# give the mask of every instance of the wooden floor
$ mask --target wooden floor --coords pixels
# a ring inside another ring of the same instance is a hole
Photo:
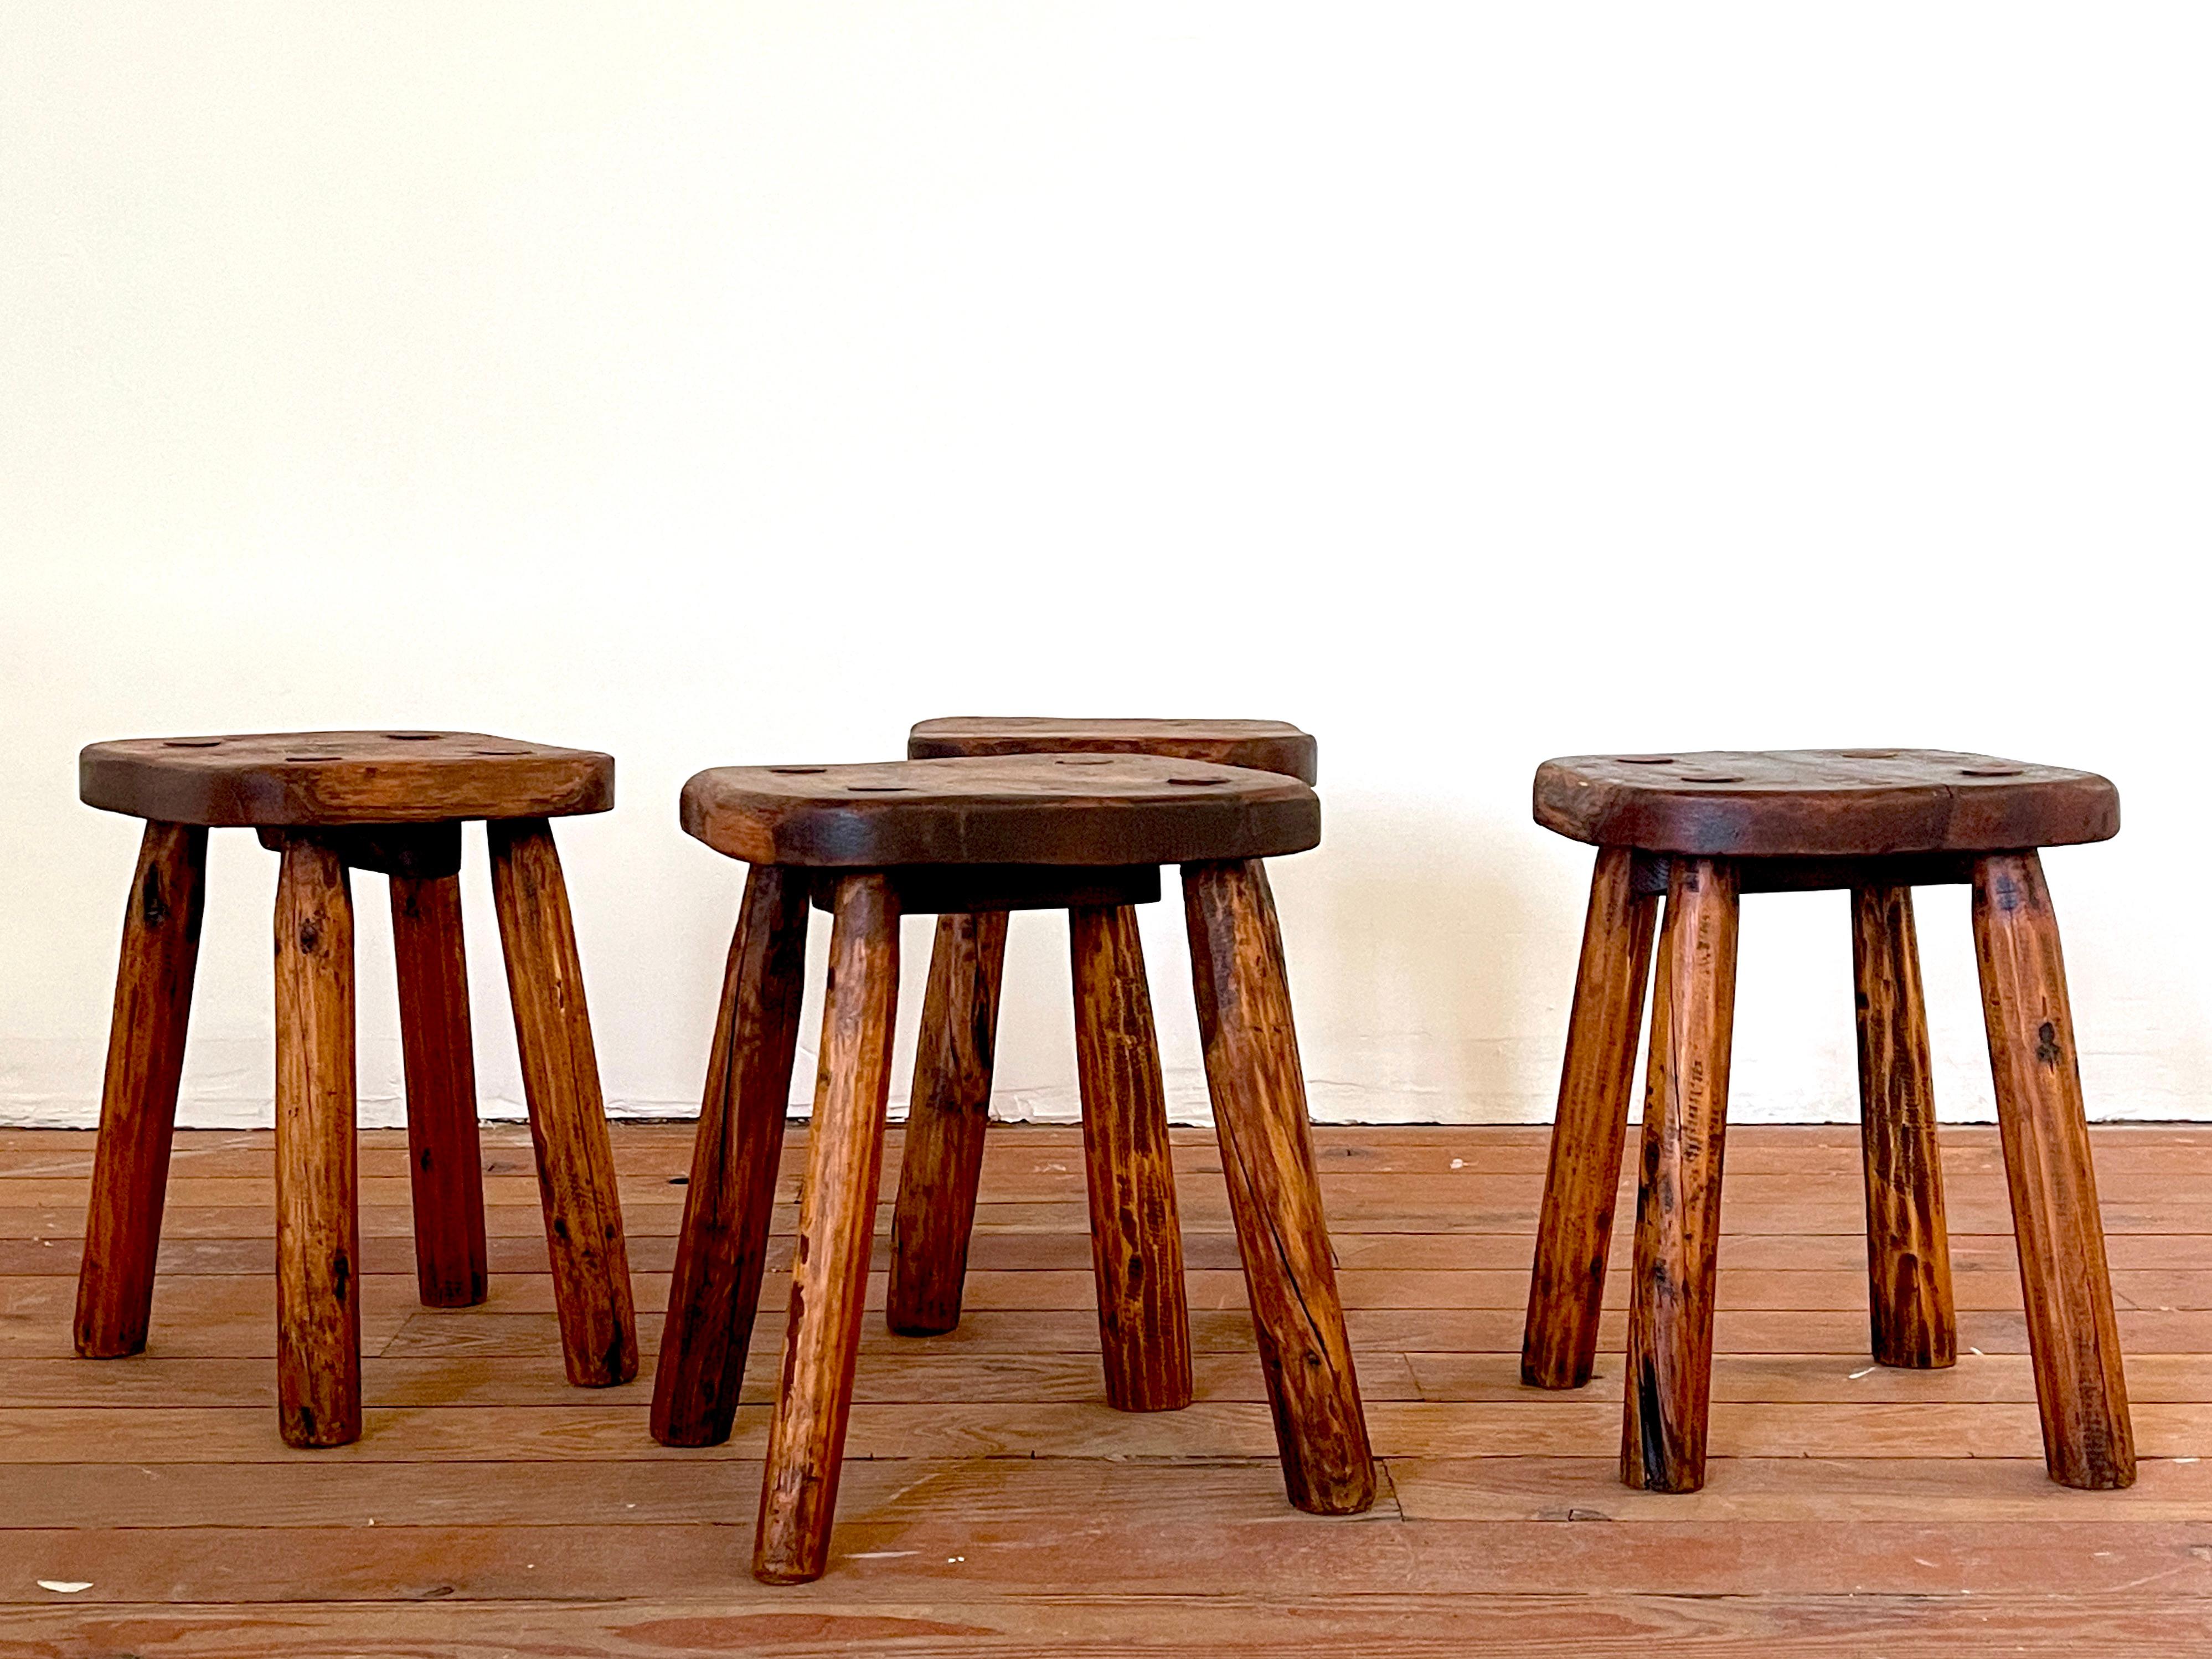
[[[473,1310],[425,1311],[414,1302],[404,1139],[362,1137],[366,1437],[335,1452],[287,1452],[273,1417],[270,1142],[264,1133],[179,1136],[151,1350],[129,1361],[76,1360],[68,1334],[92,1136],[0,1131],[0,1654],[139,1656],[854,1654],[1654,1655],[2212,1654],[2212,1129],[2106,1127],[2095,1140],[2142,1472],[2130,1492],[2077,1494],[2045,1480],[1995,1133],[1948,1130],[1945,1147],[1963,1350],[1955,1370],[1905,1374],[1870,1367],[1855,1129],[1741,1128],[1730,1133],[1710,1487],[1692,1498],[1629,1492],[1613,1477],[1622,1319],[1615,1296],[1597,1382],[1579,1394],[1542,1395],[1516,1383],[1516,1354],[1545,1135],[1534,1129],[1328,1129],[1318,1137],[1360,1373],[1385,1482],[1371,1516],[1325,1521],[1284,1504],[1212,1137],[1176,1132],[1197,1357],[1197,1403],[1177,1414],[1118,1415],[1101,1400],[1078,1138],[1060,1128],[994,1129],[963,1328],[939,1340],[866,1336],[832,1570],[815,1586],[768,1590],[745,1573],[783,1295],[773,1275],[736,1439],[713,1451],[663,1451],[646,1434],[652,1351],[680,1212],[690,1126],[618,1126],[615,1137],[647,1356],[640,1382],[595,1394],[563,1384],[526,1136],[487,1128],[492,1300]],[[786,1200],[805,1137],[787,1149]]]

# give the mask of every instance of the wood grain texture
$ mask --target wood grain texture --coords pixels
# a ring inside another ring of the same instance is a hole
[[[2118,797],[2113,785],[2097,775],[1979,755],[1920,750],[1709,751],[1644,756],[1583,756],[1547,761],[1535,774],[1534,804],[1536,822],[1562,835],[1592,843],[1701,856],[1840,858],[1943,852],[1978,852],[2101,841],[2118,832]]]
[[[1871,1349],[1878,1364],[1898,1367],[1939,1369],[1956,1363],[1956,1325],[1929,1050],[1911,889],[1901,885],[1853,888],[1851,896],[1856,1043],[1867,1211]]]
[[[2196,1555],[2212,1498],[2212,1313],[2154,1308],[2212,1283],[2212,1127],[2108,1124],[2091,1130],[2103,1206],[2163,1224],[2110,1237],[2141,1474],[2130,1490],[2077,1492],[2047,1480],[1996,1127],[1950,1126],[1942,1142],[1961,1320],[1959,1364],[1940,1372],[1876,1369],[1867,1358],[1863,1169],[1857,1127],[1732,1127],[1707,1486],[1686,1496],[1620,1486],[1616,1401],[1522,1387],[1517,1351],[1547,1135],[1538,1126],[1317,1127],[1314,1136],[1382,1482],[1376,1506],[1358,1522],[1300,1516],[1286,1505],[1211,1129],[1171,1132],[1189,1233],[1196,1401],[1185,1413],[1125,1415],[1103,1403],[1079,1126],[995,1125],[987,1154],[969,1314],[958,1334],[924,1345],[865,1326],[830,1572],[811,1588],[756,1587],[744,1571],[750,1515],[781,1353],[757,1344],[731,1445],[665,1451],[647,1437],[647,1385],[580,1393],[564,1382],[525,1124],[483,1127],[495,1220],[492,1298],[475,1310],[422,1310],[416,1300],[404,1130],[362,1131],[360,1170],[392,1192],[362,1262],[364,1436],[352,1446],[301,1455],[272,1436],[272,1138],[268,1131],[179,1131],[172,1168],[194,1200],[173,1206],[153,1351],[125,1365],[69,1358],[73,1242],[95,1159],[90,1132],[0,1131],[0,1214],[56,1224],[1,1237],[0,1581],[12,1644],[27,1652],[195,1659],[698,1654],[1286,1654],[1319,1648],[1373,1659],[1445,1659],[1477,1632],[1484,1655],[1953,1656],[1989,1650],[2196,1659],[2212,1638],[2212,1580]],[[666,1267],[696,1146],[689,1122],[613,1124],[635,1264]],[[1613,1386],[1626,1325],[1623,1295],[1610,1297],[1598,1381]],[[787,1195],[810,1150],[803,1124],[786,1137]],[[646,1342],[663,1281],[639,1276]]]
[[[1190,864],[1182,871],[1195,995],[1205,1064],[1240,1250],[1288,1494],[1297,1508],[1331,1515],[1362,1511],[1376,1501],[1375,1472],[1316,1176],[1311,1132],[1279,930],[1265,870],[1257,861]]]
[[[275,916],[277,1360],[279,1427],[285,1443],[300,1448],[337,1446],[362,1435],[359,1247],[356,1207],[355,1016],[352,908],[347,868],[335,852],[309,838],[294,838],[283,849]]]
[[[1674,860],[1660,940],[1645,1098],[1620,1454],[1621,1479],[1632,1487],[1672,1492],[1695,1492],[1705,1482],[1721,1190],[1736,964],[1738,896],[1733,867],[1714,860]]]
[[[1309,849],[1320,840],[1320,804],[1310,787],[1282,775],[1146,756],[1023,755],[872,764],[716,769],[694,775],[682,794],[682,824],[686,832],[732,857],[751,862],[880,870],[896,866],[1027,864],[1101,866],[1176,864],[1194,860],[1271,856]]]
[[[1158,1048],[1136,913],[1128,907],[1078,907],[1069,912],[1076,1044],[1092,1248],[1108,1403],[1133,1412],[1177,1410],[1191,1403],[1192,1377],[1183,1254]]]
[[[2136,1479],[2134,1439],[2080,1080],[2077,1048],[2056,916],[2036,853],[2002,853],[1983,860],[1973,889],[1972,913],[1993,1079],[2014,1216],[2047,1464],[2052,1478],[2066,1486],[2094,1489],[2124,1488]]]
[[[204,829],[155,821],[146,826],[125,911],[74,1324],[75,1350],[87,1358],[138,1354],[146,1345],[177,1101],[204,913],[206,835]]]
[[[821,1659],[824,1654],[894,1653],[913,1659],[1103,1659],[1122,1654],[1261,1656],[1323,1652],[1346,1659],[1433,1659],[1452,1652],[1438,1629],[1480,1620],[1485,1659],[1641,1659],[1694,1653],[1708,1659],[1834,1659],[1839,1641],[1887,1659],[1948,1659],[1979,1649],[2039,1659],[2081,1654],[2091,1635],[2134,1659],[2196,1659],[2212,1642],[2212,1606],[2174,1595],[2098,1595],[2094,1605],[2035,1599],[1943,1598],[1921,1592],[1701,1595],[1600,1592],[1571,1585],[1544,1593],[1438,1592],[1407,1597],[1200,1595],[1067,1595],[1029,1599],[951,1599],[943,1594],[820,1607],[797,1620],[783,1605],[641,1597],[568,1607],[526,1600],[301,1603],[243,1626],[234,1604],[23,1609],[13,1615],[21,1639],[36,1651],[129,1652],[149,1659],[299,1659],[301,1655],[410,1659],[428,1650],[475,1659],[693,1659],[702,1651],[740,1652],[763,1659]]]
[[[750,870],[726,966],[656,1371],[650,1427],[653,1438],[665,1445],[702,1446],[727,1440],[738,1401],[767,1260],[769,1227],[787,1112],[803,992],[808,913],[805,876],[769,866]]]
[[[470,732],[353,731],[130,739],[90,744],[80,755],[80,797],[92,806],[150,819],[212,826],[264,826],[424,824],[459,819],[533,818],[604,811],[613,805],[613,760],[605,754]]]
[[[517,819],[489,824],[494,898],[499,921],[569,1380],[581,1387],[604,1387],[628,1381],[637,1373],[638,1346],[619,1200],[577,945],[563,877],[550,826],[544,819]]]
[[[1594,1364],[1658,901],[1636,890],[1634,854],[1627,848],[1601,848],[1596,857],[1577,970],[1530,1284],[1521,1365],[1523,1382],[1547,1389],[1577,1388],[1589,1381]]]
[[[820,1058],[793,1276],[782,1375],[769,1431],[753,1565],[754,1576],[767,1583],[793,1583],[819,1577],[827,1565],[864,1311],[884,1139],[898,977],[898,912],[889,884],[879,874],[859,874],[841,882],[832,934]]]
[[[941,915],[937,924],[921,1024],[893,1223],[886,1321],[892,1332],[915,1336],[941,1334],[957,1327],[985,1148],[1007,916],[1003,911]]]
[[[1317,745],[1312,736],[1284,721],[1248,720],[1141,719],[1079,719],[1021,717],[947,717],[919,721],[910,731],[907,755],[912,760],[1030,753],[1141,754],[1199,761],[1286,775],[1310,785],[1316,781]]]
[[[410,1183],[420,1297],[427,1307],[473,1306],[485,1299],[488,1278],[482,1160],[459,881],[453,876],[424,878],[393,874],[388,879],[405,1083]]]

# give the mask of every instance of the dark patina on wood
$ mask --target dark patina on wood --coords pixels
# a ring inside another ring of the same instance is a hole
[[[916,723],[908,735],[908,757],[911,759],[1042,753],[1148,755],[1199,761],[1282,774],[1311,785],[1317,781],[1317,743],[1312,736],[1285,722],[1255,720],[1044,718],[1041,717],[941,717]]]
[[[727,768],[702,772],[687,783],[682,797],[682,827],[715,849],[748,862],[873,870],[926,865],[1158,866],[1240,855],[1267,857],[1307,850],[1320,841],[1320,806],[1310,787],[1281,775],[1148,756],[1024,756],[872,764]]]
[[[1195,988],[1239,1243],[1290,1495],[1301,1508],[1343,1514],[1372,1504],[1376,1480],[1320,1200],[1279,933],[1260,856],[1318,836],[1318,805],[1296,779],[1182,760],[1076,754],[913,762],[877,767],[738,769],[701,774],[686,791],[686,828],[789,884],[792,894],[831,895],[836,920],[782,1376],[768,1447],[754,1572],[773,1583],[811,1579],[825,1570],[865,1295],[898,963],[896,921],[910,893],[940,908],[893,1231],[887,1322],[900,1334],[940,1334],[958,1322],[982,1152],[1008,908],[1024,898],[1068,907],[1093,1265],[1109,1402],[1128,1411],[1178,1410],[1193,1398],[1191,1339],[1165,1104],[1133,903],[1158,896],[1158,864],[1168,849],[1236,849],[1234,856],[1182,860],[1194,951]],[[726,1435],[744,1344],[745,1294],[695,1288],[720,1210],[692,1196],[656,1386],[654,1433],[670,1443],[699,1443]],[[769,1191],[774,1170],[756,1169],[749,1192]],[[888,860],[878,868],[850,866],[863,852]],[[728,1139],[709,1114],[702,1138]]]
[[[509,817],[557,817],[608,811],[613,805],[613,761],[609,756],[477,732],[356,731],[125,739],[89,744],[80,755],[80,798],[92,806],[145,818],[211,826],[374,825]]]
[[[1811,750],[1573,757],[1547,761],[1535,774],[1534,811],[1537,822],[1559,834],[1593,844],[1710,856],[1842,858],[1942,852],[1979,852],[2102,841],[2118,834],[2118,790],[2099,775],[1969,753],[1923,750]]]
[[[1850,890],[1872,1351],[1882,1364],[1936,1369],[1955,1360],[1956,1322],[1911,887],[1968,881],[2048,1472],[2066,1486],[2113,1488],[2133,1481],[2134,1452],[2058,940],[2034,847],[2109,838],[2119,823],[2117,791],[2097,775],[1951,751],[1848,750],[1584,757],[1546,763],[1536,778],[1537,821],[1600,847],[1525,1328],[1522,1377],[1542,1387],[1575,1387],[1590,1376],[1620,1128],[1618,1072],[1633,1053],[1638,940],[1633,906],[1666,893],[1650,1046],[1620,1470],[1628,1484],[1667,1492],[1695,1491],[1704,1481],[1715,1252],[1732,1010],[1737,895],[1843,887]]]
[[[574,933],[548,817],[611,806],[613,762],[604,755],[465,732],[353,732],[143,739],[94,744],[82,752],[82,796],[91,805],[149,817],[125,930],[78,1303],[76,1346],[88,1358],[136,1353],[145,1346],[178,1085],[199,935],[208,827],[249,827],[281,858],[276,939],[278,1149],[279,1424],[289,1443],[326,1447],[357,1437],[361,1424],[354,1139],[352,870],[388,876],[405,1074],[418,1295],[430,1307],[465,1307],[486,1297],[488,1253],[459,884],[463,818],[489,818],[494,876],[572,1379],[611,1384],[635,1373],[636,1342],[619,1214]]]

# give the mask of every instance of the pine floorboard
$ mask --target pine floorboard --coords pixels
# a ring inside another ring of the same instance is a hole
[[[1325,1521],[1285,1505],[1212,1136],[1176,1131],[1193,1318],[1197,1398],[1183,1413],[1125,1416],[1102,1402],[1078,1134],[1067,1127],[994,1127],[962,1328],[938,1340],[865,1334],[831,1572],[817,1585],[769,1590],[746,1575],[804,1128],[787,1146],[773,1267],[734,1437],[723,1448],[673,1452],[647,1437],[651,1366],[681,1207],[690,1124],[615,1127],[647,1369],[637,1383],[586,1392],[564,1384],[525,1132],[485,1127],[493,1292],[481,1308],[428,1311],[414,1297],[404,1136],[362,1135],[365,1436],[349,1449],[289,1453],[274,1431],[271,1146],[264,1133],[179,1135],[149,1352],[128,1361],[77,1361],[68,1336],[93,1137],[65,1131],[0,1131],[0,1653],[66,1659],[449,1656],[903,1655],[1878,1655],[2212,1654],[2212,1128],[2111,1125],[2094,1132],[2142,1475],[2125,1493],[2072,1493],[2044,1479],[1999,1151],[1990,1129],[1944,1132],[1962,1355],[1948,1372],[1886,1371],[1869,1360],[1856,1132],[1743,1126],[1730,1134],[1709,1487],[1688,1498],[1628,1492],[1614,1476],[1627,1188],[1596,1380],[1571,1395],[1522,1388],[1516,1357],[1546,1134],[1532,1128],[1322,1128],[1316,1137],[1349,1317],[1383,1483],[1370,1516]]]

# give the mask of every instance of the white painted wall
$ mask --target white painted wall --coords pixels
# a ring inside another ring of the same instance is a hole
[[[2094,1110],[2109,1116],[2212,1115],[2212,955],[2200,940],[2205,656],[2212,22],[2199,7],[1129,4],[13,4],[0,38],[0,1121],[91,1122],[133,824],[75,803],[74,752],[101,736],[356,726],[459,726],[609,749],[621,758],[618,811],[563,828],[609,1099],[629,1113],[694,1110],[738,872],[676,830],[681,781],[709,763],[892,757],[914,718],[971,712],[1253,714],[1297,720],[1322,738],[1328,842],[1277,870],[1316,1111],[1345,1120],[1538,1119],[1548,1114],[1589,860],[1528,822],[1528,773],[1548,753],[1713,745],[1936,744],[2100,768],[2122,786],[2128,829],[2115,845],[2052,854]],[[1741,1121],[1849,1116],[1853,1087],[1842,898],[1759,898],[1745,925],[1735,1112]],[[218,836],[187,1091],[191,1121],[267,1121],[272,860],[238,831]],[[1017,922],[1001,1058],[1004,1109],[1063,1116],[1073,1107],[1060,929]],[[1922,928],[1946,1115],[1989,1112],[1962,894],[1924,895]],[[399,1066],[380,880],[361,878],[364,1120],[396,1122]],[[1146,915],[1175,1102],[1203,1113],[1177,906]],[[519,1098],[482,870],[469,890],[483,1078],[496,1111]],[[927,923],[910,922],[906,1021],[915,1017]]]

